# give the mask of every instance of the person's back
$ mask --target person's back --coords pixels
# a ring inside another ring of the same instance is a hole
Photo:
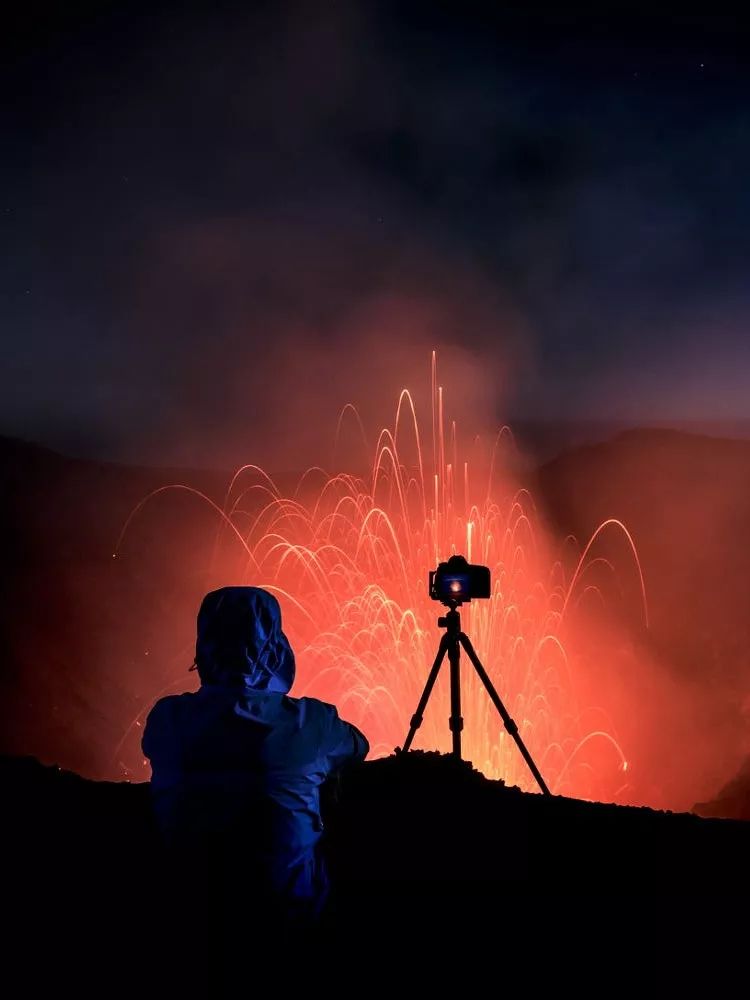
[[[148,716],[142,746],[152,765],[152,790],[157,819],[168,845],[181,855],[206,861],[225,877],[233,872],[256,899],[272,899],[289,916],[316,914],[325,898],[328,882],[318,846],[321,837],[320,788],[330,774],[349,761],[365,758],[369,743],[355,727],[339,718],[335,707],[312,698],[292,698],[286,695],[294,678],[294,656],[282,631],[279,603],[263,589],[235,587],[208,593],[199,611],[196,662],[202,683],[199,692],[166,697],[158,701]]]

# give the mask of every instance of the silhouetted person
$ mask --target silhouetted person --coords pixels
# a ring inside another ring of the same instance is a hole
[[[201,680],[200,691],[162,698],[154,706],[147,720],[141,745],[152,766],[151,788],[157,820],[166,841],[183,866],[178,871],[181,895],[201,895],[209,886],[222,888],[221,900],[242,906],[245,920],[256,917],[304,923],[319,916],[329,887],[318,845],[322,834],[319,794],[325,779],[347,762],[364,759],[370,747],[360,730],[340,719],[335,707],[313,698],[292,698],[287,695],[295,676],[294,654],[281,628],[281,612],[277,600],[266,591],[251,587],[228,587],[206,594],[198,614],[195,664]]]

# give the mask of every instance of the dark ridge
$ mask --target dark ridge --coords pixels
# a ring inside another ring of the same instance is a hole
[[[416,752],[362,764],[326,795],[327,854],[333,885],[329,911],[319,929],[299,935],[281,932],[254,903],[253,888],[243,876],[243,858],[208,858],[198,852],[175,863],[161,851],[151,818],[147,783],[93,782],[32,759],[0,758],[0,795],[2,799],[3,913],[10,918],[5,936],[4,976],[61,996],[234,996],[251,981],[281,977],[286,988],[306,990],[358,976],[350,988],[360,995],[405,975],[442,986],[444,976],[514,975],[540,956],[583,946],[599,955],[598,941],[621,963],[621,941],[636,931],[631,963],[653,970],[648,944],[687,925],[705,953],[713,930],[720,929],[724,949],[750,889],[750,823],[528,794],[484,777],[469,765],[435,753]],[[230,872],[226,893],[207,902],[195,887],[216,869]],[[534,972],[535,983],[559,984],[560,966],[542,962]]]
[[[638,943],[630,960],[651,973],[648,942],[660,941],[664,926],[676,935],[685,923],[706,952],[709,930],[735,924],[750,887],[750,823],[532,795],[486,779],[468,764],[434,753],[416,753],[362,764],[326,796],[327,853],[334,886],[328,914],[318,931],[300,936],[280,931],[254,903],[252,886],[243,877],[243,858],[207,858],[198,852],[175,865],[161,852],[151,817],[147,784],[91,781],[31,759],[0,758],[4,916],[4,974],[6,981],[26,983],[31,995],[182,997],[235,996],[251,982],[279,978],[288,989],[315,989],[355,974],[354,993],[368,992],[405,975],[444,986],[444,976],[479,977],[506,956],[504,978],[528,967],[529,959],[582,945],[597,952],[599,940],[622,961],[620,941],[636,928]],[[213,894],[207,904],[194,886],[217,869],[218,862],[232,877],[219,907]],[[533,975],[536,983],[559,983],[560,966],[542,962]],[[732,939],[722,932],[722,949]]]
[[[555,887],[601,893],[745,892],[750,885],[750,823],[532,794],[486,778],[469,764],[434,752],[418,752],[367,762],[346,776],[336,792],[327,789],[326,814],[329,864],[337,886],[339,916],[385,894],[397,899],[416,885],[465,897],[512,883],[540,889]],[[98,897],[104,885],[112,907],[132,891],[145,904],[159,856],[146,783],[96,782],[28,758],[1,757],[0,790],[4,807],[3,856],[16,859],[10,884],[25,893],[31,884],[43,885],[46,899],[59,898],[59,884],[75,883],[79,897]]]

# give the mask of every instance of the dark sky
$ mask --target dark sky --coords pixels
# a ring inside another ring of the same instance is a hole
[[[53,15],[28,3],[4,25],[2,204],[3,363],[0,386],[0,430],[77,452],[130,460],[198,462],[269,458],[271,445],[295,436],[301,452],[314,452],[347,400],[361,401],[365,415],[388,416],[399,387],[425,380],[431,346],[440,348],[446,388],[463,420],[475,404],[491,417],[633,419],[750,418],[750,73],[741,23],[723,15],[668,17],[610,5],[607,16],[561,6],[444,4],[327,3],[189,7],[65,4]]]

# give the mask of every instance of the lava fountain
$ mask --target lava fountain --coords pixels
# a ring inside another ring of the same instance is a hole
[[[552,792],[615,801],[627,786],[627,760],[610,722],[596,706],[578,704],[577,657],[569,619],[580,614],[579,598],[598,589],[586,577],[591,565],[606,561],[591,554],[603,531],[623,532],[631,549],[646,607],[636,550],[624,525],[614,520],[602,524],[582,553],[567,538],[557,558],[551,552],[529,491],[514,485],[502,459],[513,439],[507,426],[488,449],[477,438],[462,457],[455,423],[446,428],[443,393],[432,356],[432,433],[426,443],[411,393],[403,389],[397,404],[393,427],[381,430],[364,474],[310,468],[288,494],[260,467],[246,464],[232,476],[223,505],[197,493],[217,511],[218,529],[209,577],[213,584],[245,583],[266,588],[278,595],[298,665],[293,694],[315,696],[332,702],[369,736],[372,757],[386,755],[403,742],[442,635],[435,622],[443,609],[428,598],[428,571],[455,552],[491,568],[492,598],[463,606],[462,623]],[[462,668],[463,752],[485,774],[533,792],[538,787],[467,659]],[[450,751],[448,665],[436,685],[413,747]],[[347,420],[361,427],[355,408],[348,403],[339,417],[339,434]],[[155,496],[151,493],[132,512],[119,539],[132,530],[139,510]],[[155,492],[189,488],[176,484]],[[174,688],[184,687],[183,673]]]

